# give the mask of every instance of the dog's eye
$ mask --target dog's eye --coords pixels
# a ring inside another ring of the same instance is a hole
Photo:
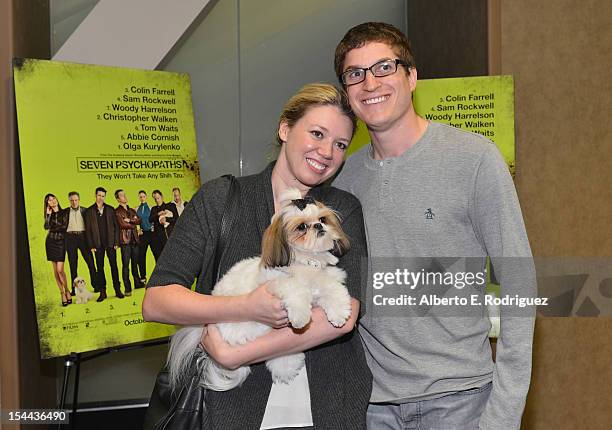
[[[325,222],[326,222],[324,217],[321,217],[319,220],[319,222],[325,224]]]
[[[299,231],[303,231],[307,230],[308,227],[307,226],[305,223],[302,223],[298,225],[297,228]]]

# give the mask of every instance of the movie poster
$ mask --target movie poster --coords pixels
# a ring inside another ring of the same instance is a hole
[[[29,245],[42,359],[165,337],[175,331],[173,326],[144,322],[141,313],[144,286],[178,218],[199,186],[199,172],[189,76],[183,74],[25,59],[15,60],[14,75],[22,172]]]
[[[413,102],[415,110],[419,115],[428,120],[443,123],[482,135],[494,142],[507,162],[513,176],[515,169],[514,97],[514,82],[512,76],[484,76],[480,77],[450,78],[418,80],[416,89],[413,95]],[[366,127],[360,122],[357,134],[349,150],[350,154],[370,142]]]

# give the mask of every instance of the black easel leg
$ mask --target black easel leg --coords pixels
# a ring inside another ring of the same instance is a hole
[[[70,375],[70,371],[74,363],[74,354],[71,354],[71,356],[66,358],[64,365],[64,377],[61,396],[60,401],[59,409],[62,410],[65,408],[65,402],[67,393],[67,389]],[[62,428],[61,422],[58,426],[58,430]]]
[[[76,354],[76,368],[74,384],[73,391],[73,396],[71,420],[71,428],[72,430],[76,429],[77,410],[78,404],[79,385],[80,375],[80,366],[81,362],[80,358],[80,354]]]

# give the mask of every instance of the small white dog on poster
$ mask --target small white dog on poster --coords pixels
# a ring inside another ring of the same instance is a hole
[[[335,255],[342,255],[349,247],[348,238],[342,230],[338,216],[333,210],[307,196],[303,199],[298,189],[291,189],[282,195],[282,208],[273,216],[271,224],[265,231],[262,242],[262,256],[241,260],[222,277],[211,294],[221,296],[232,296],[246,294],[252,291],[265,281],[275,280],[269,288],[271,293],[281,299],[292,327],[297,329],[305,327],[310,322],[312,306],[319,306],[324,310],[330,323],[338,327],[343,326],[351,315],[351,298],[345,285],[346,273],[336,266],[338,259]],[[194,353],[200,342],[204,330],[200,325],[180,329],[172,338],[168,359],[171,386],[173,390],[177,387],[191,362]],[[227,369],[210,358],[204,362],[201,385],[216,391],[227,391],[241,384],[250,374],[249,365],[233,370]],[[237,323],[217,323],[222,338],[232,345],[243,344],[269,332],[272,328],[259,322],[241,322]],[[267,361],[266,365],[275,383],[288,383],[298,374],[304,364],[305,357],[302,353],[275,358]]]
[[[76,299],[75,304],[85,304],[95,296],[95,295],[86,289],[86,281],[80,277],[76,277],[73,283],[76,293]]]

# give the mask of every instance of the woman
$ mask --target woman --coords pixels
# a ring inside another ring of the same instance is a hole
[[[265,284],[248,295],[233,297],[211,296],[214,254],[229,183],[225,177],[206,183],[193,198],[176,224],[172,237],[149,282],[143,304],[143,315],[146,320],[183,325],[210,324],[202,342],[208,353],[224,366],[233,368],[248,363],[253,371],[241,387],[225,392],[206,391],[204,417],[207,428],[229,430],[297,428],[334,429],[365,429],[365,415],[371,389],[371,374],[365,362],[361,344],[354,328],[359,312],[359,300],[362,286],[361,263],[367,252],[361,207],[354,196],[332,187],[318,186],[334,175],[340,166],[355,129],[356,122],[344,93],[328,84],[311,84],[304,87],[288,101],[280,118],[277,139],[281,147],[278,159],[259,174],[238,178],[241,190],[239,210],[219,267],[220,275],[242,259],[260,254],[262,234],[279,205],[279,196],[290,186],[334,208],[340,214],[343,228],[351,240],[351,247],[337,265],[347,272],[347,286],[352,297],[352,316],[342,328],[333,328],[320,308],[313,308],[311,325],[299,333],[288,327],[287,314],[278,299],[267,292]],[[289,387],[289,394],[283,395],[283,387],[273,386],[270,374],[263,363],[266,359],[306,350],[306,364],[301,385]],[[268,334],[240,347],[231,347],[221,340],[213,323],[255,320],[277,328]],[[197,276],[196,292],[189,290]]]
[[[44,227],[48,232],[46,239],[45,245],[47,260],[51,262],[55,279],[61,294],[62,306],[66,306],[72,303],[71,295],[68,289],[67,278],[64,269],[64,264],[66,251],[65,244],[65,235],[68,225],[68,220],[67,213],[62,210],[55,195],[51,194],[47,194],[44,199],[44,214],[45,220]]]

